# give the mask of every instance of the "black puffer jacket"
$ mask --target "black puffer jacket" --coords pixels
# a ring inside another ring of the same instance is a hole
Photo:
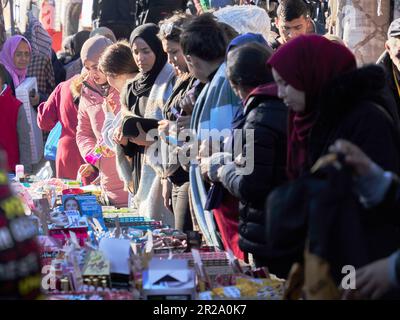
[[[275,95],[275,86],[270,95],[264,94],[251,97],[246,104],[244,112],[245,120],[244,131],[254,129],[254,169],[251,174],[245,175],[238,175],[234,167],[225,167],[222,176],[222,182],[225,188],[232,194],[240,200],[239,243],[240,248],[245,252],[251,253],[257,257],[263,255],[265,240],[265,223],[264,204],[267,196],[271,190],[286,181],[286,165],[287,107]],[[248,147],[245,144],[244,151],[249,156]]]
[[[388,91],[388,87],[385,81],[386,74],[382,67],[372,65],[361,68],[339,77],[326,88],[319,105],[320,114],[310,134],[309,155],[308,163],[310,168],[316,162],[318,158],[327,153],[330,146],[338,139],[346,139],[357,145],[378,164],[384,169],[399,173],[400,167],[399,120],[394,99]]]

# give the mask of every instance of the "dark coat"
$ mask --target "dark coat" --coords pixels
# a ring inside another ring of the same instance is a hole
[[[385,82],[385,73],[382,67],[372,65],[351,72],[338,78],[327,87],[319,102],[319,113],[316,123],[310,133],[308,164],[310,168],[322,155],[327,154],[330,146],[338,139],[346,139],[360,147],[369,157],[384,169],[399,173],[400,168],[399,119],[393,97],[388,92],[388,88]]]
[[[239,243],[241,250],[259,256],[263,254],[265,242],[265,219],[264,208],[265,198],[272,189],[286,181],[286,154],[287,116],[288,108],[275,96],[254,96],[250,98],[244,110],[245,122],[243,129],[245,130],[254,129],[254,169],[250,175],[237,175],[235,170],[224,171],[222,183],[232,194],[240,200]],[[244,152],[248,151],[244,148]]]
[[[307,237],[310,242],[310,251],[323,257],[332,263],[336,260],[332,270],[335,280],[340,278],[340,265],[344,263],[361,266],[389,255],[400,246],[400,234],[398,226],[386,215],[381,215],[382,211],[375,208],[368,210],[361,207],[345,174],[342,179],[333,174],[327,179],[317,179],[306,173],[301,178],[272,192],[267,203],[267,238],[268,248],[266,261],[272,272],[285,277],[293,262],[302,260]],[[329,152],[329,147],[338,139],[346,139],[357,145],[374,161],[386,170],[398,173],[400,169],[399,122],[395,104],[392,96],[388,94],[384,70],[378,66],[368,66],[349,73],[340,77],[327,86],[319,101],[319,113],[316,123],[310,133],[308,164],[310,168],[322,156]]]
[[[397,110],[400,116],[400,98],[398,90],[396,86],[393,71],[394,69],[398,77],[399,80],[400,78],[400,74],[396,67],[393,66],[393,63],[388,52],[384,52],[377,62],[377,64],[385,68],[386,74],[386,80],[389,87],[389,89],[392,93],[395,100],[397,106]]]

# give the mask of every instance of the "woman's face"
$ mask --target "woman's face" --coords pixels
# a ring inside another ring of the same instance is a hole
[[[84,63],[84,67],[86,68],[89,73],[89,76],[96,84],[101,85],[107,83],[107,78],[98,68],[98,61],[96,62],[90,60],[86,60]]]
[[[132,47],[132,51],[134,59],[139,69],[142,73],[146,73],[150,71],[153,67],[155,63],[156,59],[156,56],[149,46],[142,38],[139,37],[134,40]]]
[[[168,57],[168,61],[175,69],[178,75],[183,73],[187,73],[188,71],[188,66],[185,60],[181,45],[177,42],[169,40],[162,40],[163,50],[167,53]]]
[[[107,74],[107,81],[111,87],[115,88],[118,92],[121,92],[126,82],[130,76],[131,75],[125,74],[117,75],[111,74]]]
[[[273,67],[272,69],[272,73],[276,83],[278,87],[278,95],[291,110],[295,112],[304,112],[306,107],[305,96],[305,92],[296,89],[285,81]]]
[[[204,83],[208,82],[208,78],[210,74],[210,64],[206,61],[196,56],[192,55],[187,55],[186,54],[185,59],[190,73],[191,72],[195,78]]]
[[[70,199],[65,202],[65,206],[64,210],[67,211],[79,211],[79,209],[78,202],[74,199]]]
[[[13,61],[16,68],[21,69],[26,69],[28,66],[30,62],[31,58],[31,54],[29,46],[27,42],[23,40],[22,40],[17,47],[14,54],[14,58]]]

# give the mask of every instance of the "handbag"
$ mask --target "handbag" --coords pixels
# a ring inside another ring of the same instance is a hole
[[[62,130],[62,126],[60,122],[56,122],[58,123],[53,128],[50,133],[47,139],[44,150],[44,156],[46,160],[53,160],[53,162],[56,158],[58,144],[61,134]]]
[[[266,205],[266,237],[267,241],[266,258],[269,262],[268,266],[271,272],[281,277],[286,278],[293,264],[298,263],[305,265],[308,276],[312,275],[312,279],[305,279],[310,288],[314,288],[311,295],[333,293],[329,286],[315,290],[318,277],[324,278],[327,274],[325,267],[320,268],[321,273],[317,275],[316,266],[328,265],[329,272],[334,282],[338,283],[343,276],[342,269],[344,265],[351,265],[357,268],[371,262],[372,250],[370,243],[372,238],[381,229],[373,230],[366,211],[360,204],[357,196],[353,191],[353,181],[351,168],[344,164],[341,159],[333,164],[329,164],[305,174],[296,180],[275,189],[268,197]]]

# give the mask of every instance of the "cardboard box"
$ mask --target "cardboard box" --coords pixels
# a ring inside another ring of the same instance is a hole
[[[193,270],[189,268],[187,260],[158,260],[153,258],[149,264],[149,268],[143,272],[143,294],[145,299],[152,300],[195,300],[196,291],[195,274]]]

